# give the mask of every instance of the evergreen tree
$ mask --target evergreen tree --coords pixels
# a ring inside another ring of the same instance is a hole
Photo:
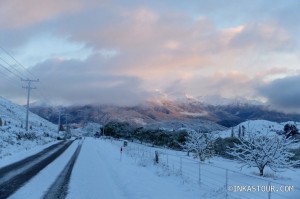
[[[231,137],[234,137],[234,127],[232,127],[231,130]]]
[[[0,117],[0,126],[2,126],[3,125],[2,120]]]
[[[284,133],[286,137],[287,138],[295,136],[297,134],[299,134],[299,130],[297,129],[296,125],[290,124],[286,124],[284,127]]]

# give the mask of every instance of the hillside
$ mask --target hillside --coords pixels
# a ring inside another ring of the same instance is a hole
[[[227,137],[231,137],[232,133],[234,137],[238,137],[239,131],[244,131],[246,136],[247,133],[256,133],[264,135],[268,135],[281,134],[283,133],[284,127],[287,124],[295,125],[299,130],[300,128],[300,123],[291,121],[287,122],[283,122],[279,123],[265,120],[251,120],[240,123],[236,126],[230,128],[225,130],[215,132],[219,134],[219,136],[224,138]]]
[[[110,121],[127,122],[134,126],[138,127],[141,126],[149,128],[164,128],[177,129],[181,127],[184,127],[196,129],[217,130],[224,130],[225,128],[208,117],[206,112],[199,109],[193,112],[188,108],[179,106],[175,103],[168,101],[161,102],[163,103],[149,102],[146,104],[128,107],[115,106],[111,105],[95,105],[77,106],[65,107],[64,110],[69,114],[68,119],[69,123],[85,124],[88,122],[94,122],[102,124],[106,124]],[[55,123],[58,117],[58,107],[45,107],[39,106],[37,107],[32,107],[31,111]],[[61,118],[63,123],[66,121],[64,116]]]
[[[1,97],[0,98],[0,116],[2,123],[0,127],[0,158],[21,150],[26,150],[33,147],[37,145],[42,145],[55,140],[57,135],[57,126],[44,119],[37,115],[32,113],[29,114],[29,129],[26,133],[25,127],[26,109],[23,107],[15,104]]]

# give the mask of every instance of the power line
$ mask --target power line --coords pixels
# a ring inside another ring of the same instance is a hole
[[[1,64],[0,65],[0,66],[6,70],[20,79],[22,79],[22,77],[14,72],[10,70],[10,69],[5,66]]]
[[[39,79],[22,64],[13,56],[3,47],[1,45],[0,48],[2,51],[2,52],[0,55],[0,60],[8,65],[9,66],[4,66],[2,63],[2,67],[6,69],[5,70],[11,73],[20,79],[31,79],[27,76],[29,75],[35,78],[32,79]],[[37,93],[39,97],[37,98],[40,99],[42,101],[47,102],[48,99],[43,91],[43,90],[38,89],[40,90]],[[24,74],[25,71],[28,74]],[[24,70],[19,70],[19,69],[23,69]],[[4,73],[3,75],[5,75]],[[2,54],[2,57],[1,55]]]
[[[0,45],[0,49],[2,49],[2,51],[3,51],[12,59],[17,63],[17,65],[21,66],[26,72],[36,78],[36,76],[31,72],[23,65],[17,60],[5,49],[1,46]]]
[[[11,54],[7,51],[4,47],[0,46],[1,52],[0,57],[0,61],[6,64],[7,65],[2,64],[2,68],[3,68],[7,71],[20,79],[30,79],[29,76],[33,76],[35,80],[36,79],[39,79],[23,65]],[[47,101],[47,99],[44,94],[43,92],[37,92],[41,94],[40,95],[43,101]],[[11,78],[10,75],[6,75],[3,71],[2,73],[3,75],[9,78]],[[24,73],[26,72],[27,74]]]
[[[48,89],[47,88],[43,83],[41,80],[39,83],[40,87],[44,88],[42,89],[38,89],[36,93],[37,97],[38,96],[37,98],[42,102],[49,102],[49,94],[48,94],[44,91]]]
[[[6,75],[3,71],[0,70],[0,73],[5,79],[10,81],[12,79],[10,77]]]
[[[8,74],[6,69],[4,72],[3,68],[5,67],[0,67],[0,75],[2,76],[1,81],[1,88],[7,88],[7,86],[8,84],[13,87],[15,88],[19,88],[20,84],[17,84],[17,83],[12,75]]]
[[[11,66],[9,67],[13,69],[18,73],[19,73],[20,76],[24,75],[23,74],[9,63],[0,56],[0,60],[1,60],[9,66]]]

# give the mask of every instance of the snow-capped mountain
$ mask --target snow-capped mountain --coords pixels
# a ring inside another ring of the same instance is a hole
[[[66,107],[65,109],[70,115],[68,119],[70,123],[82,123],[83,125],[88,122],[94,122],[102,124],[106,124],[110,121],[127,122],[135,126],[140,126],[152,128],[158,128],[162,127],[166,128],[175,129],[182,127],[211,130],[222,130],[226,128],[209,119],[206,110],[201,109],[201,107],[197,107],[197,109],[183,105],[179,105],[175,102],[165,100],[167,101],[150,101],[145,104],[129,107],[125,107],[109,105],[104,105],[94,106],[96,105]],[[52,109],[45,107],[33,107],[31,110],[36,113],[49,120],[55,122],[57,121],[57,115],[55,107]]]
[[[127,122],[136,126],[150,127],[155,128],[166,128],[173,129],[179,126],[183,126],[196,129],[217,130],[224,130],[224,127],[231,127],[248,120],[267,120],[276,122],[295,121],[300,121],[300,114],[287,114],[273,110],[264,105],[245,103],[238,101],[235,103],[230,103],[227,105],[213,105],[201,102],[201,100],[189,97],[180,100],[160,99],[150,100],[145,103],[134,106],[100,105],[69,106],[64,108],[70,115],[68,119],[70,123],[84,124],[88,122],[96,122],[104,125],[110,121]],[[31,108],[32,111],[45,118],[55,123],[58,121],[58,112],[57,107],[43,106],[36,106]],[[61,117],[62,121],[64,122],[64,117]]]
[[[57,126],[35,114],[30,112],[29,115],[29,128],[27,133],[25,129],[26,121],[26,109],[23,107],[15,104],[1,97],[0,98],[0,154],[0,158],[9,155],[14,152],[22,150],[31,148],[37,145],[41,145],[55,140],[57,135]]]

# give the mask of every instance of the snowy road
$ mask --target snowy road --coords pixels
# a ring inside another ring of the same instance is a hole
[[[0,184],[2,184],[10,178],[10,176],[15,175],[20,171],[25,170],[26,167],[30,167],[30,165],[32,165],[36,162],[37,162],[46,155],[48,154],[55,149],[59,147],[64,143],[62,142],[58,142],[60,143],[54,144],[52,145],[40,152],[24,159],[14,163],[6,166],[0,169]]]
[[[49,198],[86,199],[96,199],[100,198],[109,199],[165,199],[170,198],[174,199],[185,198],[189,199],[208,198],[202,197],[204,193],[198,185],[186,184],[176,176],[167,176],[162,172],[151,162],[146,166],[142,166],[137,163],[134,158],[130,157],[125,148],[121,157],[120,151],[120,142],[114,142],[90,138],[86,138],[81,146],[82,140],[77,140],[58,157],[27,182],[13,194],[8,197],[12,199],[19,199],[28,198],[32,199]]]
[[[80,142],[75,152],[68,163],[60,174],[56,180],[49,189],[48,191],[43,198],[46,199],[53,199],[53,198],[57,199],[61,199],[66,198],[66,197],[68,193],[68,188],[71,175],[74,165],[80,152],[82,146],[82,142]]]
[[[65,143],[61,142],[53,145],[38,153],[22,160],[12,164],[4,167],[0,169],[0,198],[5,198],[11,195],[25,183],[29,180],[49,164],[66,150],[70,146],[72,142]]]
[[[138,165],[133,158],[129,157],[125,148],[122,158],[120,154],[120,142],[112,143],[108,140],[103,140],[87,138],[83,144],[81,152],[75,165],[72,174],[69,189],[68,199],[96,199],[100,198],[109,199],[180,199],[184,198],[187,199],[200,199],[202,194],[198,186],[185,185],[175,176],[159,176],[157,172],[157,167],[153,166],[153,162],[150,163],[149,167],[143,167]]]

